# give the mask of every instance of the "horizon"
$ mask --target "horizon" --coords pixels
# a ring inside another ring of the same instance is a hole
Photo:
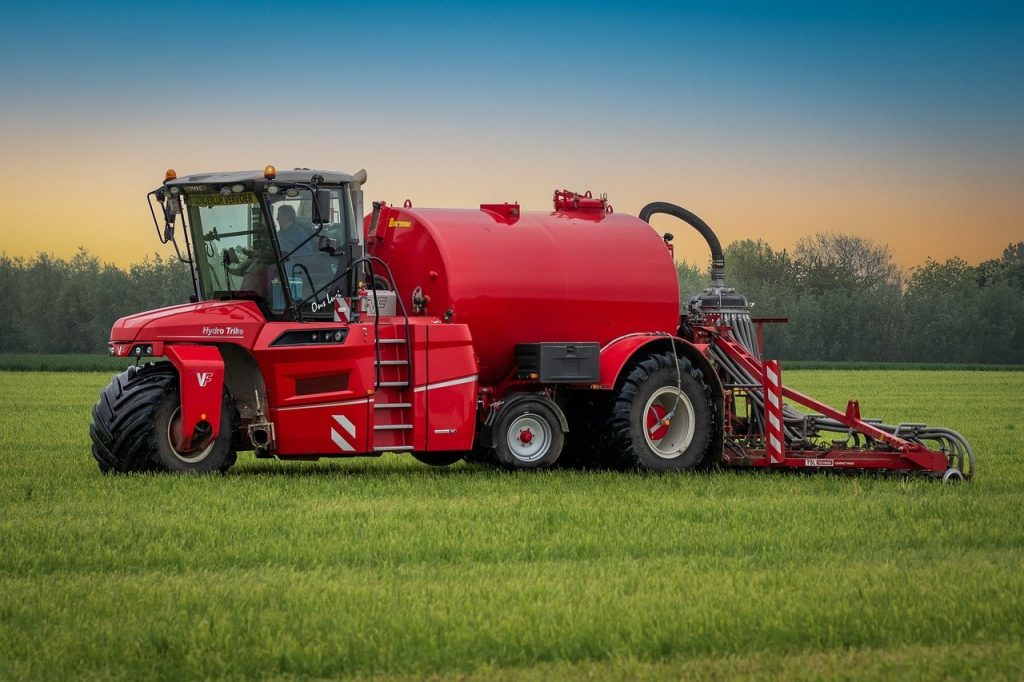
[[[145,196],[171,167],[181,175],[265,166],[368,170],[365,199],[464,209],[488,202],[519,201],[525,210],[548,210],[554,188],[607,194],[616,211],[635,215],[649,201],[677,202],[706,219],[724,243],[760,238],[779,251],[816,232],[849,233],[889,247],[900,270],[957,256],[972,264],[999,258],[1006,245],[1024,239],[1024,91],[1018,85],[1024,66],[1024,9],[998,5],[794,5],[768,9],[749,2],[696,10],[658,1],[637,6],[573,3],[556,12],[544,3],[526,2],[480,12],[467,2],[409,8],[399,2],[346,9],[318,2],[283,10],[267,4],[241,14],[220,6],[180,15],[173,25],[158,10],[127,4],[95,8],[66,3],[1,9],[0,136],[5,150],[0,172],[0,253],[24,258],[43,252],[70,259],[81,245],[101,260],[125,267],[152,253],[174,256],[155,240]],[[707,248],[689,228],[662,216],[654,228],[675,234],[677,260],[701,265]]]

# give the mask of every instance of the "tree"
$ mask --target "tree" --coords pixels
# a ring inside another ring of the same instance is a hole
[[[679,285],[681,300],[684,305],[689,299],[698,294],[709,285],[709,273],[706,271],[702,271],[697,267],[685,262],[676,263],[677,277]]]
[[[794,258],[802,286],[807,289],[820,291],[829,290],[853,291],[883,287],[899,286],[901,281],[899,269],[895,264],[889,246],[876,244],[870,240],[857,236],[825,232],[800,239],[794,250]]]

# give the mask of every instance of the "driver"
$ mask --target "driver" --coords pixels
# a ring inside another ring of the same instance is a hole
[[[245,275],[240,287],[241,291],[252,291],[261,297],[266,298],[272,288],[271,281],[276,273],[275,260],[268,238],[264,235],[261,239],[258,232],[251,249],[242,249],[247,259],[239,264],[232,274]]]
[[[312,241],[308,239],[312,233],[295,223],[296,214],[293,206],[285,204],[280,206],[277,211],[278,235],[282,256],[286,256],[302,244],[302,247],[298,253],[314,252],[315,248]]]

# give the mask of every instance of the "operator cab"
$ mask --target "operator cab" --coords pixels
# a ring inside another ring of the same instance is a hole
[[[351,295],[354,283],[349,266],[362,256],[362,185],[367,178],[364,170],[352,176],[341,173],[300,169],[278,173],[271,165],[262,171],[204,174],[179,178],[170,170],[162,187],[149,193],[154,220],[158,220],[155,201],[164,217],[163,242],[172,241],[178,250],[174,225],[180,221],[185,238],[186,256],[179,251],[179,257],[191,265],[197,300],[247,299],[256,301],[269,320],[324,320],[333,318],[333,300]]]

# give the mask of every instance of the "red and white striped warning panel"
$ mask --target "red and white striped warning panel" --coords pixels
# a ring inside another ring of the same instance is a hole
[[[764,363],[764,375],[763,379],[765,402],[766,448],[771,463],[780,463],[785,458],[783,428],[783,412],[781,370],[778,361],[771,360]]]

